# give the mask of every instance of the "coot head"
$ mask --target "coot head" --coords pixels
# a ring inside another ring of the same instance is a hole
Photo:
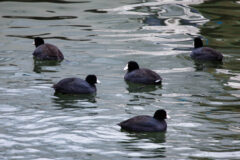
[[[194,37],[194,48],[198,48],[203,47],[203,43],[200,37],[196,37],[195,39]]]
[[[101,82],[97,79],[96,75],[88,75],[85,80],[90,84],[93,85],[97,83],[99,83]]]
[[[139,69],[139,66],[137,62],[133,61],[129,61],[127,65],[125,66],[124,70],[128,70],[128,72],[130,72],[134,70]]]
[[[44,40],[40,37],[36,37],[35,39],[34,37],[34,42],[33,43],[36,47],[36,48],[41,45],[44,44]]]
[[[165,110],[161,109],[160,109],[155,112],[153,117],[156,119],[161,121],[162,120],[167,119],[167,114]]]

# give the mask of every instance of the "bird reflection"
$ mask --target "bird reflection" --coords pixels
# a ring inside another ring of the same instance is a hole
[[[42,61],[34,59],[34,66],[33,70],[35,73],[50,72],[56,72],[56,70],[50,69],[46,67],[52,67],[61,65],[60,64],[60,62],[51,60],[47,61]]]
[[[132,97],[127,104],[128,107],[126,109],[128,113],[131,109],[132,111],[132,105],[136,105],[141,106],[149,105],[153,102],[156,101],[156,97],[158,97],[162,95],[159,93],[153,92],[162,87],[161,85],[149,85],[139,84],[128,82],[126,80],[127,87],[126,89],[130,92],[128,93],[133,93],[132,96]]]
[[[156,90],[162,87],[160,86],[162,85],[147,85],[139,84],[128,82],[126,80],[126,84],[128,85],[126,89],[130,92],[136,93],[137,92],[142,92],[140,93],[147,92],[151,92]]]
[[[195,66],[195,70],[198,71],[202,71],[212,68],[221,68],[223,67],[223,63],[221,62],[217,62],[205,61],[201,61],[195,60],[194,62]]]
[[[69,94],[55,93],[53,98],[52,99],[54,104],[55,104],[63,109],[66,108],[96,108],[96,105],[93,104],[96,103],[95,94],[78,95],[76,94]]]
[[[144,153],[145,154],[140,154],[139,157],[144,158],[154,158],[159,157],[157,158],[165,157],[166,147],[163,145],[166,144],[166,137],[165,133],[167,132],[156,133],[158,132],[142,133],[132,133],[126,132],[126,137],[127,136],[131,138],[126,141],[119,142],[127,151],[132,152]],[[125,132],[126,131],[120,130],[123,132]],[[152,147],[151,145],[152,143]]]

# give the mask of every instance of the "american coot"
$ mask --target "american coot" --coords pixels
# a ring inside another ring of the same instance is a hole
[[[190,54],[191,58],[192,58],[196,60],[205,61],[219,61],[221,62],[223,58],[223,55],[219,52],[211,48],[207,47],[203,47],[203,43],[201,39],[202,38],[196,37],[198,38],[194,38],[194,49],[192,51],[191,56]]]
[[[44,40],[40,37],[36,37],[35,39],[34,37],[34,41],[33,43],[36,47],[35,51],[34,49],[33,56],[38,60],[54,60],[61,61],[65,58],[64,57],[61,51],[54,45],[46,43],[44,43]]]
[[[100,83],[100,81],[98,81],[96,76],[94,75],[88,75],[85,80],[78,78],[66,78],[62,80],[61,80],[56,84],[52,87],[54,88],[56,92],[60,93],[71,94],[89,94],[94,93],[96,92],[96,88],[95,84],[98,83]]]
[[[128,81],[135,83],[150,84],[161,84],[162,80],[162,78],[155,72],[149,69],[143,68],[139,68],[139,65],[134,61],[129,61],[124,70],[128,70],[124,77],[125,80]]]
[[[146,115],[134,116],[136,117],[131,118],[120,123],[117,125],[121,126],[121,128],[128,131],[143,132],[157,132],[166,131],[167,128],[167,124],[165,120],[167,117],[166,111],[162,109],[160,109],[155,112],[153,117]]]

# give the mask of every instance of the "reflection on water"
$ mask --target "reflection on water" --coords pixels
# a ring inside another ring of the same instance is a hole
[[[85,12],[99,13],[107,13],[107,11],[100,10],[96,9],[92,9],[88,10],[85,10]]]
[[[195,60],[194,62],[196,71],[205,71],[209,69],[210,68],[214,68],[212,69],[216,68],[220,68],[219,69],[223,67],[223,63],[221,62],[209,62],[197,61]]]
[[[67,3],[65,4],[70,3],[88,3],[91,1],[81,1],[83,0],[77,1],[70,1],[66,0],[68,1],[64,0],[50,0],[52,1],[40,0],[37,1],[33,0],[0,0],[0,2],[30,2],[28,3],[32,2],[31,3],[35,2],[38,3],[44,2],[47,3],[45,2],[50,3],[64,3],[62,4]]]
[[[221,67],[222,71],[227,69],[228,71],[223,74],[219,74],[219,76],[229,77],[227,82],[223,85],[231,87],[226,90],[231,90],[235,88],[239,88],[239,81],[233,80],[232,77],[239,73],[239,60],[236,59],[239,57],[239,33],[238,20],[236,20],[240,18],[239,10],[240,6],[236,3],[237,1],[230,2],[226,0],[222,1],[209,1],[196,7],[205,17],[205,15],[211,20],[205,24],[201,29],[201,33],[208,41],[210,46],[221,49],[225,56],[224,63]],[[239,93],[235,90],[236,91],[231,91],[233,96],[239,97]]]
[[[92,26],[88,25],[48,25],[51,27],[62,27],[60,26],[65,27],[69,27],[67,26],[72,27],[80,27],[83,28],[81,27],[85,28],[86,27],[87,28]]]
[[[161,88],[161,85],[149,85],[139,84],[128,82],[126,82],[127,86],[128,86],[127,89],[129,92],[139,92],[137,93],[142,92],[149,92],[154,91]]]
[[[54,61],[43,61],[35,60],[34,58],[34,66],[33,71],[37,73],[46,72],[57,72],[56,68],[53,66],[59,66],[60,64],[60,62]]]
[[[238,51],[235,49],[239,48],[239,42],[238,38],[240,33],[238,32],[239,28],[238,20],[240,16],[240,6],[236,4],[236,0],[230,2],[226,0],[222,0],[224,1],[208,1],[205,3],[196,7],[203,15],[208,17],[211,20],[202,27],[201,28],[201,35],[202,35],[208,39],[210,45],[214,47],[224,48],[228,48],[228,50],[223,51],[230,52]]]
[[[66,37],[60,36],[54,36],[50,37],[44,37],[44,39],[57,39],[71,41],[91,41],[91,39],[71,39]],[[47,35],[51,34],[49,33],[43,33],[45,34],[35,35],[23,35],[25,36],[21,35],[5,35],[8,37],[12,37],[23,38],[34,39],[36,37]],[[20,28],[22,28],[21,26]]]
[[[42,33],[44,34],[30,35],[6,35],[6,37],[11,37],[24,38],[32,39],[32,40],[36,37],[42,37],[40,36],[50,35],[50,33]],[[29,28],[27,27],[19,27],[22,28]],[[19,28],[18,26],[17,28]]]
[[[162,133],[126,133],[126,137],[127,136],[131,138],[131,141],[123,141],[118,143],[123,146],[124,150],[131,152],[127,155],[126,154],[127,157],[144,158],[163,158],[165,157],[164,154],[166,152],[166,148],[164,144],[166,143],[166,137],[164,132],[160,132]],[[149,154],[142,154],[143,152],[147,152]]]
[[[17,19],[27,19],[42,20],[57,20],[70,19],[74,19],[78,17],[74,16],[60,16],[46,17],[41,17],[27,16],[10,16],[4,15],[6,16],[2,16],[2,18],[6,18]]]
[[[55,93],[54,95],[55,97],[53,99],[53,103],[58,106],[62,108],[76,108],[74,107],[81,108],[94,108],[98,107],[93,103],[96,103],[95,95],[74,95],[70,94],[70,95],[58,93]]]

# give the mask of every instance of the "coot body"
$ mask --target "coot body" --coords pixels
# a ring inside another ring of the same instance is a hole
[[[36,47],[36,48],[33,53],[34,58],[38,60],[54,60],[61,61],[65,58],[64,57],[62,53],[55,45],[47,43],[44,43],[44,40],[42,38],[38,37],[37,36],[34,40],[34,44]]]
[[[223,55],[219,52],[212,48],[208,47],[203,47],[203,43],[201,39],[198,37],[194,39],[194,49],[193,49],[191,54],[190,55],[192,59],[202,61],[220,61],[220,63],[223,59]]]
[[[96,93],[96,89],[97,91],[95,84],[99,82],[98,81],[95,75],[88,75],[85,80],[78,78],[66,78],[62,80],[61,80],[56,84],[52,87],[54,88],[56,92],[60,93],[69,94],[89,94]]]
[[[123,129],[128,131],[139,132],[159,132],[166,131],[167,127],[167,124],[165,120],[167,117],[166,111],[161,109],[156,111],[153,117],[146,115],[142,115],[133,117],[118,124]]]
[[[134,61],[129,61],[124,70],[128,70],[129,71],[125,74],[124,79],[127,81],[135,83],[150,84],[161,84],[162,80],[162,78],[155,72],[149,69],[145,68],[139,68],[139,65]]]

